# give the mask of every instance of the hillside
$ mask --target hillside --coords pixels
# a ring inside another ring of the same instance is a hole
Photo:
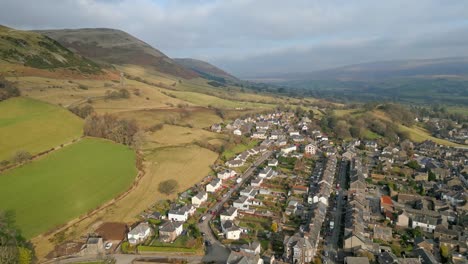
[[[46,35],[62,44],[64,46],[74,51],[83,56],[105,64],[120,64],[118,65],[130,64],[142,66],[152,66],[158,71],[167,74],[188,79],[199,77],[197,73],[178,64],[173,60],[155,48],[127,33],[119,30],[99,28],[93,29],[88,28],[86,29],[75,29],[49,30],[35,31]]]
[[[0,161],[11,159],[17,151],[28,151],[33,155],[50,149],[78,138],[82,135],[82,129],[83,121],[79,118],[63,108],[36,100],[22,97],[16,97],[0,102],[0,139]]]
[[[188,58],[175,58],[174,60],[181,65],[196,72],[201,76],[207,79],[209,79],[222,82],[222,83],[229,82],[234,83],[238,83],[240,80],[236,77],[213,65],[207,62],[199,60]]]
[[[2,26],[0,26],[0,62],[23,65],[29,67],[40,69],[46,69],[50,70],[61,69],[68,69],[85,73],[101,73],[100,67],[92,61],[76,54],[64,47],[60,44],[49,37],[33,32],[17,30]]]

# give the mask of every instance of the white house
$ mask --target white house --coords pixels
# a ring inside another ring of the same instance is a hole
[[[245,162],[246,161],[240,160],[232,160],[228,161],[224,164],[230,168],[234,168],[243,166]]]
[[[242,232],[242,230],[233,223],[233,222],[229,220],[222,223],[222,227],[223,233],[226,239],[232,240],[236,240],[240,239],[240,236]]]
[[[253,138],[260,139],[265,139],[267,138],[267,134],[266,131],[257,131],[253,133],[251,137]]]
[[[250,185],[253,187],[260,187],[263,182],[263,178],[257,178],[252,180]]]
[[[258,176],[261,178],[271,178],[275,173],[275,171],[270,167],[265,167],[259,174]]]
[[[242,196],[233,202],[233,207],[234,207],[241,210],[247,210],[249,209],[248,198],[247,196]]]
[[[192,197],[191,201],[193,206],[197,207],[198,208],[203,202],[207,201],[208,196],[206,192],[202,191],[196,195]]]
[[[411,220],[412,226],[413,229],[419,226],[423,231],[433,233],[436,227],[437,223],[437,219],[435,218],[425,216],[421,215],[422,216],[416,215],[418,216],[414,216]]]
[[[297,147],[294,145],[292,145],[281,149],[281,153],[284,154],[288,154],[292,152],[296,151]]]
[[[241,136],[242,135],[242,131],[239,129],[235,129],[233,132],[234,135]]]
[[[231,207],[225,211],[224,212],[220,214],[220,221],[222,222],[230,220],[231,221],[235,220],[235,219],[238,215],[238,209],[233,207]]]
[[[195,214],[195,208],[191,205],[186,205],[181,207],[169,210],[168,215],[168,219],[172,221],[176,221],[185,222],[194,212]]]
[[[292,131],[288,133],[290,134],[288,135],[293,136],[299,136],[300,135],[299,131]]]
[[[317,146],[316,145],[311,143],[311,144],[306,145],[305,148],[305,153],[311,155],[315,155],[317,150]]]
[[[225,180],[230,178],[236,176],[237,173],[233,170],[225,170],[217,173],[217,177],[222,180]]]
[[[247,187],[240,191],[240,195],[243,196],[247,196],[245,197],[251,198],[255,197],[258,193],[258,190],[255,189],[251,187]]]
[[[268,166],[273,167],[279,166],[278,165],[278,160],[274,159],[268,161]]]
[[[217,191],[221,186],[221,179],[217,178],[214,178],[210,183],[206,185],[206,192],[210,192],[212,193]]]
[[[152,232],[151,228],[147,222],[143,222],[139,224],[134,228],[128,232],[127,237],[129,243],[133,245],[135,245],[142,242],[151,236]]]

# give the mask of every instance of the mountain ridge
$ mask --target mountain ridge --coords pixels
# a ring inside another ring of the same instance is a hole
[[[74,51],[83,56],[101,63],[108,64],[119,64],[121,65],[130,64],[142,66],[150,66],[163,73],[187,79],[196,78],[200,76],[195,72],[180,65],[166,55],[162,52],[143,41],[122,30],[107,28],[82,28],[80,29],[66,29],[40,30],[34,31],[45,35],[57,41],[64,46]]]

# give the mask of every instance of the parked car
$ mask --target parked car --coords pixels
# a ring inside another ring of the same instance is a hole
[[[108,250],[112,247],[113,243],[111,242],[107,242],[105,245],[105,249]]]

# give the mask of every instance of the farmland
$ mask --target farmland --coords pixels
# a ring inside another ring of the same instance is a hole
[[[136,176],[134,151],[124,146],[100,139],[87,138],[50,154],[33,162],[0,175],[0,199],[2,203],[2,209],[15,211],[18,225],[27,237],[32,237],[51,229],[89,211],[110,200],[127,189]]]
[[[10,99],[0,103],[0,139],[0,161],[10,159],[14,153],[20,150],[27,151],[33,154],[50,149],[64,143],[66,143],[81,136],[83,121],[79,118],[63,108],[38,101],[33,99],[20,97]]]

